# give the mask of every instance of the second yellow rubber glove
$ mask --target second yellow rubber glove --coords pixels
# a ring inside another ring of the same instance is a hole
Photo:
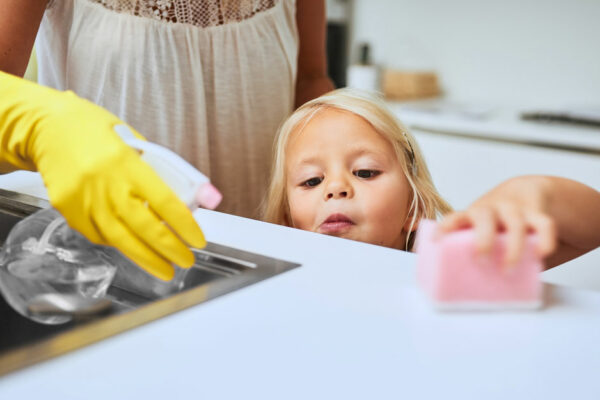
[[[114,125],[123,124],[118,118],[102,108],[76,96],[71,92],[62,92],[40,86],[0,72],[0,170],[5,171],[16,168],[40,171],[47,188],[51,204],[64,216],[70,226],[95,243],[114,246],[148,272],[164,280],[172,279],[174,272],[171,262],[185,268],[193,265],[194,257],[188,246],[204,247],[205,240],[201,230],[185,205],[138,154],[124,143],[113,130]]]

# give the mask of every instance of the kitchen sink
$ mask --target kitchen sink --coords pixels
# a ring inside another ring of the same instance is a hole
[[[263,280],[299,266],[298,264],[264,256],[209,242],[204,249],[193,249],[196,261],[194,266],[186,272],[179,284],[157,283],[140,272],[134,276],[135,285],[124,284],[116,279],[107,291],[107,296],[112,302],[112,306],[101,314],[90,317],[76,319],[61,325],[46,325],[31,321],[15,311],[0,296],[0,376],[106,338],[132,328]],[[0,189],[0,244],[4,243],[12,227],[25,217],[50,205],[47,201],[34,197]],[[152,290],[142,290],[146,284],[153,285],[157,286]]]

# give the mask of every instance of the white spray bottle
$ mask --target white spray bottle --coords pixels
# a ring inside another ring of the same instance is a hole
[[[161,146],[137,138],[126,125],[118,125],[113,128],[124,142],[133,148],[141,152],[141,158],[151,166],[157,173],[171,188],[186,205],[192,210],[201,207],[212,209],[216,208],[222,199],[221,193],[210,183],[209,179],[175,153]]]

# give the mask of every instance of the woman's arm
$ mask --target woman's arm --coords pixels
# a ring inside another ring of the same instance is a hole
[[[298,73],[296,84],[295,106],[298,107],[308,101],[334,89],[333,84],[327,74],[326,45],[326,28],[325,5],[323,0],[300,0],[296,2],[296,20],[299,36],[299,42]]]
[[[123,124],[116,116],[71,92],[60,92],[0,71],[0,171],[18,168],[39,171],[47,188],[50,202],[65,218],[69,225],[95,243],[114,246],[148,272],[167,281],[174,276],[173,263],[186,268],[194,264],[194,257],[188,246],[205,247],[205,239],[192,214],[177,196],[146,162],[118,136],[113,127]]]
[[[25,72],[33,47],[34,43],[48,0],[0,0],[0,70],[19,76],[23,76]]]
[[[472,226],[476,230],[478,247],[482,254],[490,250],[496,233],[501,230],[508,234],[507,263],[515,262],[522,250],[527,232],[535,232],[538,237],[540,255],[545,258],[547,269],[556,266],[581,255],[600,246],[600,192],[573,180],[558,177],[542,176],[522,176],[505,181],[477,200],[465,211],[448,215],[440,225],[441,234],[460,228]]]

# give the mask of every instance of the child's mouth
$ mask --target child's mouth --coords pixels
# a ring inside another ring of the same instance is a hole
[[[327,234],[338,234],[343,233],[350,229],[355,223],[348,217],[343,214],[337,213],[329,216],[319,227],[319,232]]]

